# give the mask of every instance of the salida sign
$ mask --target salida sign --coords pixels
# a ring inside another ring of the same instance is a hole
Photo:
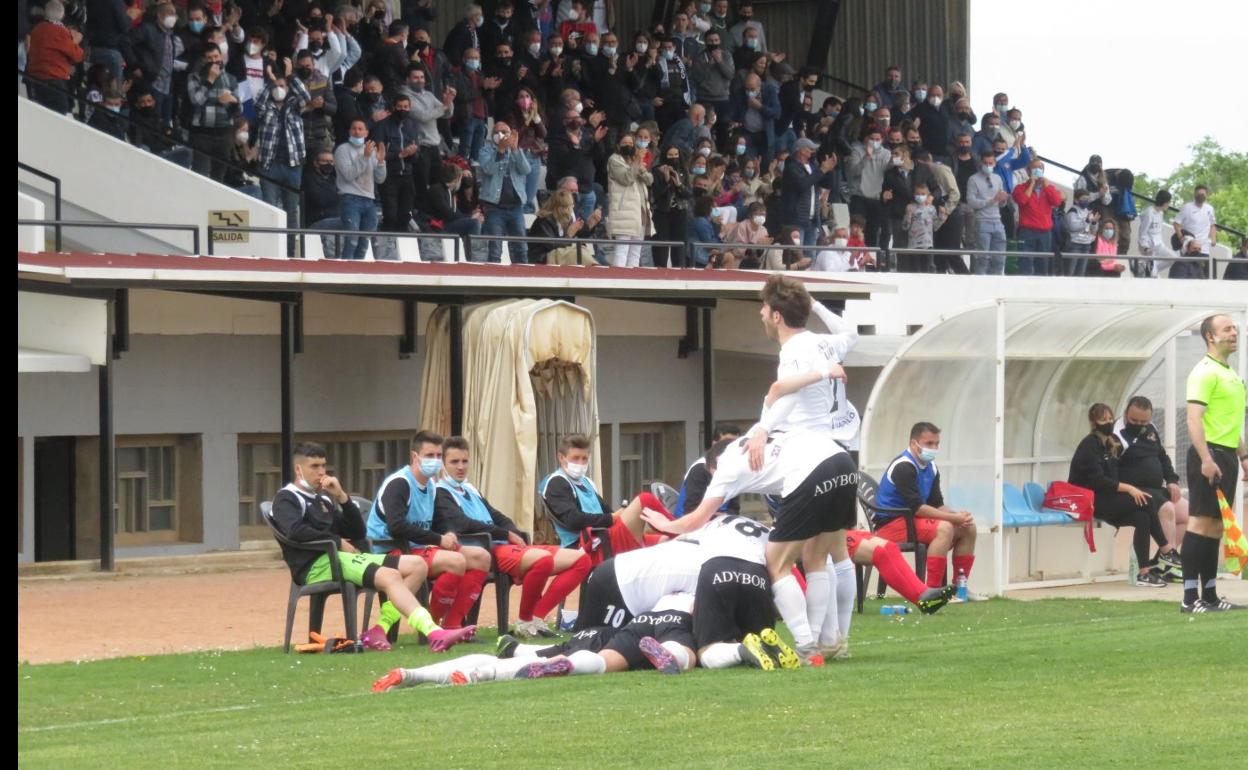
[[[209,210],[208,215],[208,225],[214,228],[244,228],[250,226],[250,210]],[[249,232],[231,232],[214,229],[212,233],[212,242],[217,243],[249,243]]]

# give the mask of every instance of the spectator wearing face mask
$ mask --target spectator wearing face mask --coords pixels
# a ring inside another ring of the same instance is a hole
[[[1005,138],[1008,145],[1013,145],[1018,135],[1025,131],[1025,126],[1022,120],[1022,111],[1016,108],[1010,108],[1000,123],[999,130],[1001,136]]]
[[[341,228],[361,232],[377,232],[379,224],[376,203],[378,186],[387,181],[386,146],[369,141],[367,123],[358,117],[351,125],[349,139],[334,150],[331,159],[336,175],[336,188],[340,198],[338,214]],[[349,259],[363,259],[367,251],[367,239],[347,237],[343,243],[342,257]]]
[[[305,143],[310,154],[322,151],[332,152],[334,147],[333,119],[337,109],[337,101],[327,77],[316,68],[314,55],[309,50],[300,50],[296,57],[295,75],[306,88],[310,96],[303,113]]]
[[[679,120],[663,131],[661,148],[676,147],[685,156],[693,154],[695,143],[701,140],[711,138],[711,133],[706,124],[707,110],[702,104],[694,104],[688,108],[686,117]]]
[[[736,22],[728,31],[734,46],[742,46],[746,44],[748,30],[753,30],[754,37],[757,41],[755,50],[764,53],[769,51],[766,40],[765,28],[762,22],[755,20],[755,11],[753,2],[744,1],[737,4],[737,11]]]
[[[309,164],[302,177],[302,189],[309,229],[337,230],[345,229],[340,214],[341,203],[337,177],[335,170],[335,154],[328,150],[309,152]],[[332,235],[321,235],[323,255],[329,260],[339,257],[337,245],[343,239]],[[347,258],[354,258],[354,237],[349,245],[353,248],[349,253],[344,247],[342,254]]]
[[[902,84],[902,76],[900,68],[895,65],[887,67],[883,80],[872,88],[871,96],[878,105],[892,108],[899,106],[893,103],[893,93],[904,88]]]
[[[264,87],[266,66],[276,62],[276,53],[268,48],[269,34],[265,28],[253,27],[248,30],[245,44],[234,48],[226,68],[239,82],[239,97],[241,101],[242,114],[250,120],[254,120],[255,116],[254,100]]]
[[[797,140],[792,154],[785,164],[779,187],[782,195],[783,223],[786,228],[796,229],[801,233],[800,245],[815,246],[819,227],[822,223],[822,211],[821,190],[827,190],[834,182],[833,172],[837,164],[836,155],[829,155],[820,160],[814,155],[818,145],[808,139]],[[785,257],[796,257],[798,253],[792,252]]]
[[[995,252],[972,256],[972,272],[977,275],[1003,275],[1005,264],[1006,233],[1001,217],[1001,206],[1010,198],[1003,188],[1001,177],[995,172],[996,156],[991,150],[980,155],[980,171],[969,178],[967,184],[967,202],[974,212],[977,237],[977,250],[984,252]]]
[[[459,208],[456,194],[462,185],[465,173],[459,166],[448,163],[440,167],[438,180],[428,188],[423,209],[428,216],[428,224],[432,230],[470,237],[481,234],[484,215],[479,209],[467,213]],[[483,244],[479,241],[473,244],[474,254],[471,261],[485,261],[488,253]],[[529,258],[533,259],[536,245],[530,248]]]
[[[735,72],[731,55],[723,47],[721,35],[718,31],[709,31],[706,36],[704,50],[695,57],[691,69],[692,78],[697,91],[698,102],[720,114],[728,114],[730,110],[730,90]],[[727,124],[720,129],[720,142],[726,137]]]
[[[514,6],[511,0],[500,0],[495,5],[493,18],[483,23],[479,30],[482,50],[490,52],[490,59],[496,59],[499,47],[506,45],[508,51],[514,52],[519,46],[521,39],[517,34],[519,27],[513,20],[514,12]],[[487,67],[494,61],[486,61]]]
[[[964,134],[971,140],[971,148],[973,153],[974,136],[976,132],[974,114],[970,109],[968,100],[963,98],[956,101],[956,105],[949,110],[946,115],[948,122],[948,140],[949,150],[951,154],[956,151],[959,138]],[[940,110],[944,111],[946,107],[950,107],[949,102],[944,101]]]
[[[658,41],[659,53],[653,64],[647,67],[646,76],[656,95],[652,101],[656,119],[661,130],[667,131],[675,124],[680,121],[693,102],[690,75],[683,58],[678,54],[676,40],[670,37]]]
[[[519,149],[519,136],[503,121],[495,123],[492,140],[483,146],[478,157],[481,176],[480,196],[483,203],[485,218],[483,229],[484,235],[523,237],[525,233],[523,210],[523,197],[526,178],[530,170],[527,158]],[[509,241],[509,248],[512,264],[526,263],[526,245],[519,241]],[[501,241],[491,241],[488,245],[488,258],[490,262],[501,262]]]
[[[248,122],[245,117],[239,116],[232,121],[232,143],[227,158],[232,165],[226,167],[225,185],[263,201],[261,188],[254,174],[255,164],[259,154],[258,149],[250,144],[251,135]]]
[[[295,65],[302,66],[300,62],[306,51],[311,60],[309,65],[329,83],[346,58],[347,53],[338,37],[328,31],[326,17],[322,16],[310,19],[306,27],[302,26],[295,40],[294,47],[298,54]]]
[[[525,197],[525,213],[533,213],[537,210],[535,204],[541,170],[548,153],[547,136],[547,127],[542,115],[541,108],[534,92],[527,87],[520,87],[512,100],[513,104],[505,120],[519,135],[519,149],[525,153],[530,165],[530,171],[526,180]]]
[[[943,225],[947,217],[945,208],[936,206],[927,184],[921,182],[914,185],[911,201],[906,206],[901,225],[906,232],[909,248],[920,249],[929,249],[933,247],[935,231]],[[932,272],[934,268],[930,259],[925,255],[912,255],[911,267],[914,272]]]
[[[448,79],[450,83],[456,90],[456,105],[450,128],[457,134],[460,156],[469,159],[476,159],[485,138],[485,124],[490,112],[484,89],[484,79],[481,73],[481,54],[473,47],[463,52],[462,66],[454,69]]]
[[[766,226],[767,221],[765,204],[759,202],[750,205],[746,211],[746,216],[735,223],[723,227],[721,233],[723,241],[728,244],[756,246],[770,246],[774,241]],[[754,249],[748,249],[740,265],[744,269],[771,269],[784,270],[783,251],[776,249]]]
[[[1126,269],[1126,262],[1117,259],[1118,245],[1115,220],[1105,218],[1100,224],[1098,235],[1093,246],[1093,253],[1098,256],[1099,275],[1106,277],[1119,277]]]
[[[126,124],[120,116],[124,102],[124,96],[118,91],[111,90],[104,93],[100,106],[94,110],[87,123],[91,127],[124,142],[127,141],[126,132]]]
[[[908,232],[909,228],[905,224],[905,214],[913,202],[914,192],[913,163],[907,146],[902,145],[894,147],[891,151],[890,163],[884,174],[880,198],[886,218],[888,233],[893,248],[904,249],[910,247]],[[924,259],[918,255],[902,254],[896,260],[897,270],[907,272],[921,272],[919,267]]]
[[[278,76],[269,68],[270,83],[261,91],[256,100],[257,123],[259,134],[259,163],[262,190],[266,203],[283,208],[287,213],[287,227],[299,227],[299,191],[306,152],[303,130],[302,111],[309,99],[308,91],[297,77]],[[293,68],[290,59],[285,59],[283,72],[288,73]],[[288,252],[293,256],[295,240],[292,236],[288,241]]]
[[[170,125],[174,112],[173,81],[175,61],[183,52],[182,41],[173,33],[178,21],[174,6],[169,3],[163,3],[150,9],[141,25],[130,32],[130,44],[133,57],[130,69],[130,76],[140,80],[151,89],[156,98],[158,110],[165,125]]]
[[[484,23],[484,18],[481,6],[475,3],[470,3],[467,7],[464,17],[454,25],[448,33],[443,43],[443,51],[450,62],[463,62],[465,51],[471,48],[480,51],[485,42],[481,33],[481,29]]]
[[[1168,277],[1172,279],[1208,279],[1208,253],[1203,251],[1198,238],[1175,222],[1174,227],[1175,233],[1171,241],[1172,245],[1183,259],[1177,259],[1171,267]]]
[[[837,227],[831,233],[832,237],[827,245],[828,247],[819,251],[810,269],[815,271],[830,272],[847,272],[859,270],[859,266],[855,258],[855,252],[845,250],[849,243],[849,230],[844,227]]]
[[[731,118],[734,125],[739,126],[740,133],[747,139],[751,154],[762,158],[764,163],[769,162],[775,150],[775,122],[780,116],[779,94],[776,85],[764,84],[756,74],[750,73],[743,81],[743,87],[733,93]]]
[[[195,156],[194,169],[197,173],[209,175],[216,181],[221,181],[225,174],[225,166],[212,160],[212,156],[222,157],[227,155],[233,142],[233,119],[240,114],[240,101],[237,94],[238,84],[232,76],[224,70],[222,53],[214,47],[207,52],[188,79],[188,91],[193,110],[191,121],[192,142],[203,154]]]
[[[415,138],[420,150],[412,159],[414,170],[413,179],[418,200],[423,195],[434,175],[435,170],[441,165],[441,151],[442,139],[438,126],[439,120],[452,117],[457,92],[452,86],[446,86],[440,95],[427,90],[428,75],[420,64],[412,63],[409,67],[407,84],[401,92],[410,96],[410,113],[416,132]]]
[[[909,116],[919,121],[919,130],[922,146],[931,153],[933,160],[947,164],[950,158],[949,137],[950,121],[947,114],[940,109],[943,103],[944,93],[941,85],[935,85],[925,91],[924,98],[920,100],[916,91],[916,105]]]
[[[1064,223],[1068,241],[1063,251],[1075,254],[1087,254],[1091,252],[1099,228],[1100,212],[1091,206],[1091,195],[1087,189],[1074,191],[1074,206],[1066,213]],[[1081,277],[1086,274],[1088,261],[1086,257],[1065,258],[1065,275]]]
[[[1194,190],[1194,200],[1185,204],[1181,207],[1176,221],[1181,228],[1191,233],[1200,244],[1202,253],[1208,254],[1217,243],[1216,215],[1213,205],[1208,203],[1208,188],[1203,184],[1198,184]]]
[[[883,228],[888,220],[881,200],[885,173],[891,166],[891,152],[883,146],[882,135],[878,129],[871,129],[860,142],[855,142],[850,156],[846,164],[846,175],[851,196],[850,203],[851,213],[862,215],[866,222],[866,239],[869,246],[881,245]]]
[[[1001,119],[996,113],[986,113],[981,119],[981,128],[974,136],[972,142],[972,151],[977,158],[984,152],[993,150],[995,139],[1002,138],[1000,129]],[[1007,142],[1005,146],[1009,147],[1011,143]]]
[[[705,195],[697,195],[693,201],[692,216],[689,221],[688,239],[696,243],[706,243],[717,244],[722,243],[719,232],[719,225],[713,216],[714,204],[712,199]],[[700,246],[694,246],[693,261],[695,267],[709,267],[713,257],[721,253],[720,249],[714,247]]]
[[[616,153],[609,158],[607,165],[610,216],[607,221],[610,236],[616,239],[637,241],[647,239],[653,232],[648,190],[654,179],[650,171],[645,168],[635,145],[635,136],[629,132],[620,137]],[[636,267],[640,265],[641,243],[629,243],[616,245],[612,264],[616,267]]]
[[[604,161],[608,150],[605,141],[608,130],[607,126],[601,124],[595,129],[589,129],[576,109],[566,109],[563,114],[561,128],[548,134],[550,148],[548,157],[547,184],[552,185],[558,180],[571,176],[577,180],[580,192],[577,204],[577,218],[588,220],[598,202],[594,184],[598,162]]]
[[[590,11],[592,6],[584,0],[572,0],[565,20],[560,24],[559,31],[560,36],[565,40],[575,33],[577,37],[583,38],[591,34],[597,34],[600,30],[594,21]]]
[[[912,160],[915,165],[915,186],[922,184],[926,186],[932,199],[931,203],[939,209],[944,209],[947,215],[943,224],[936,225],[933,243],[935,248],[941,250],[956,250],[961,248],[962,234],[961,191],[954,173],[946,164],[933,161],[931,154],[924,147],[912,152]],[[967,274],[969,270],[959,254],[936,254],[923,262],[924,271],[942,274],[948,273]]]
[[[1107,213],[1111,214],[1112,195],[1107,176],[1103,167],[1101,156],[1093,154],[1086,165],[1080,172],[1073,185],[1073,191],[1088,190],[1091,194],[1090,205],[1103,215]]]
[[[63,26],[64,8],[59,0],[48,0],[44,7],[44,20],[35,25],[30,35],[26,73],[32,100],[61,114],[67,114],[71,108],[69,80],[76,66],[83,61],[84,52],[80,45],[83,39],[80,31]]]
[[[664,241],[685,242],[688,229],[689,207],[693,192],[684,166],[683,155],[676,146],[660,149],[660,161],[652,168],[653,184],[651,188],[652,202],[651,208],[654,220],[657,240]],[[687,266],[687,256],[683,246],[655,249],[653,256],[656,267],[682,268]]]
[[[1019,211],[1019,224],[1018,231],[1023,251],[1049,254],[1053,252],[1052,234],[1053,230],[1053,210],[1063,205],[1064,199],[1060,191],[1045,178],[1045,166],[1041,160],[1032,160],[1028,167],[1028,182],[1015,186],[1012,195]],[[1051,273],[1050,260],[1019,256],[1017,272],[1021,275],[1047,275]]]

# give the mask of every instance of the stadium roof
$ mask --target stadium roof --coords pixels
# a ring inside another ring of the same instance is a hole
[[[445,298],[562,297],[572,296],[694,304],[719,299],[755,300],[768,273],[753,271],[483,264],[479,263],[424,263],[96,253],[18,252],[18,281],[48,282],[72,289],[152,288],[179,291],[217,291],[266,293],[307,291],[372,295],[419,296],[423,299]],[[815,297],[824,300],[864,299],[874,292],[896,290],[892,286],[838,280],[794,273]]]

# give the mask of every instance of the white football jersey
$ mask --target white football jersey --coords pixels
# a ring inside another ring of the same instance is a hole
[[[800,431],[774,434],[764,450],[764,463],[761,470],[755,472],[749,468],[748,455],[744,450],[746,439],[741,439],[729,445],[720,455],[715,472],[703,498],[719,497],[728,500],[745,493],[789,495],[822,462],[829,457],[845,451],[827,431]]]
[[[655,545],[626,552],[614,557],[615,571],[619,591],[630,613],[634,616],[652,609],[663,596],[675,593],[694,593],[702,563],[709,557],[695,544],[677,539]]]
[[[680,536],[679,540],[694,543],[704,552],[705,559],[728,557],[744,560],[757,564],[766,564],[765,551],[770,532],[770,528],[744,516],[733,514],[715,516],[701,528]]]
[[[850,445],[855,445],[861,422],[858,412],[849,400],[844,381],[823,379],[783,398],[764,411],[762,422],[769,431],[823,430],[832,432],[835,439]],[[790,338],[781,348],[777,370],[777,380],[843,363],[859,337],[841,318],[816,301],[811,309],[832,333],[820,334],[807,330]]]

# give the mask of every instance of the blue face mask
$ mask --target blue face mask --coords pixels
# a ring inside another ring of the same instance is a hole
[[[348,140],[351,145],[355,147],[362,147],[366,141],[364,137],[349,136]]]
[[[922,462],[929,463],[935,460],[939,454],[939,449],[924,448],[920,448],[919,457]]]
[[[691,170],[694,175],[704,175],[706,172],[706,167],[694,166]]]
[[[590,56],[597,56],[599,48],[597,44],[593,43],[590,43],[585,46],[586,53]]]
[[[427,478],[433,478],[441,471],[443,466],[441,458],[422,458],[420,462],[420,471],[423,476]]]
[[[195,34],[200,34],[205,27],[205,22],[195,21],[189,21],[189,27],[190,31]]]
[[[1044,176],[1044,169],[1040,168],[1033,168],[1031,171],[1032,178],[1038,179],[1042,179]]]
[[[745,155],[747,148],[747,146],[739,143],[736,147],[736,155]]]
[[[878,104],[874,102],[866,102],[865,107],[866,111],[873,112],[878,109]]]
[[[985,165],[981,167],[982,174],[983,173],[986,175],[990,175],[994,172],[994,167],[989,165]]]
[[[474,59],[470,60],[466,60],[465,65],[468,69],[472,71],[476,71],[480,69],[480,60]]]

